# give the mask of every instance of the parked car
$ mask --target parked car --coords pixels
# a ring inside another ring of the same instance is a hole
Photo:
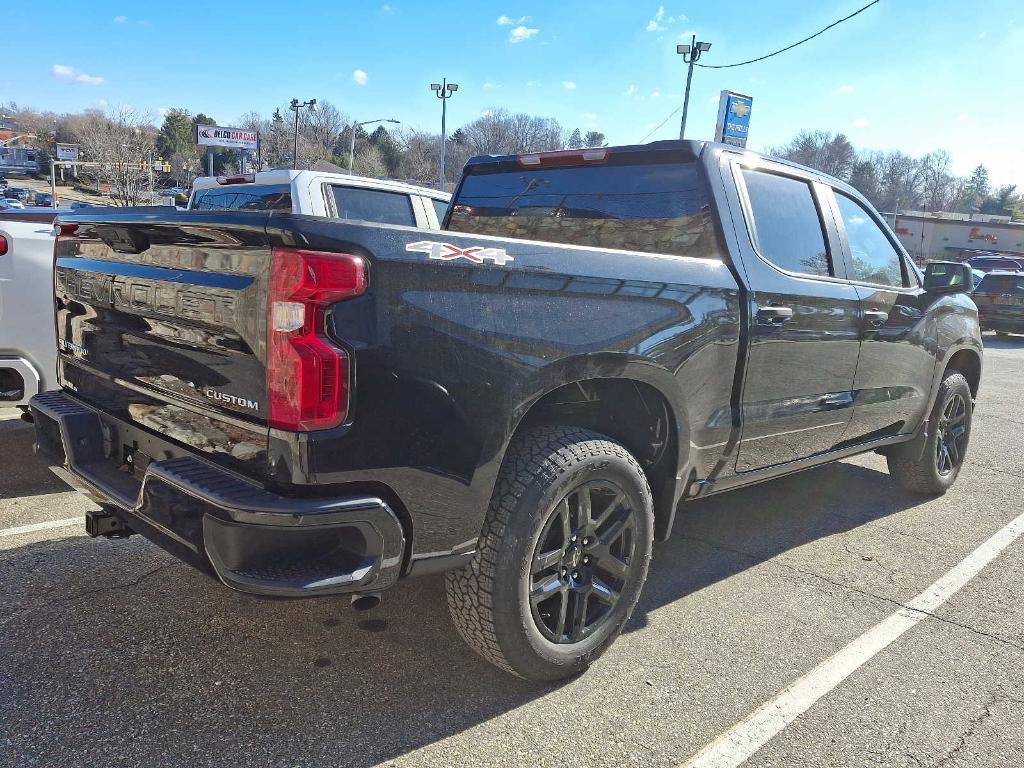
[[[34,205],[42,207],[53,207],[53,197],[51,193],[45,192],[36,192],[34,195]]]
[[[973,290],[972,297],[978,307],[980,322],[982,330],[991,330],[1002,336],[1012,333],[1024,333],[1024,272],[990,271]]]
[[[23,202],[27,202],[33,193],[31,190],[25,188],[15,187],[8,187],[4,192],[4,196],[8,199],[14,199]]]
[[[93,207],[105,208],[112,207],[107,204],[76,201],[72,201],[69,205],[69,210],[77,210],[85,208],[95,208]]]
[[[5,198],[0,198],[0,211],[5,210],[20,210],[26,208],[22,200]]]
[[[976,256],[969,259],[968,262],[972,268],[987,273],[995,270],[1004,271],[1024,271],[1024,258],[1020,259],[1001,256]]]
[[[291,215],[296,198],[325,190],[292,171],[278,184],[206,187],[193,193],[193,212],[88,211],[59,218],[55,281],[61,389],[32,399],[38,452],[103,505],[86,519],[92,535],[142,534],[236,590],[270,596],[351,595],[355,607],[373,606],[399,578],[446,571],[448,604],[457,629],[478,653],[506,671],[539,681],[579,674],[612,643],[629,618],[646,578],[654,541],[670,535],[677,505],[866,451],[884,452],[895,481],[915,493],[942,494],[955,482],[964,460],[982,365],[982,342],[966,264],[928,264],[921,282],[898,241],[872,206],[851,186],[807,168],[723,145],[669,140],[646,145],[471,159],[438,232],[394,222],[384,211],[409,211],[408,198],[348,203],[346,190],[329,190],[324,202],[350,214],[347,220]]]

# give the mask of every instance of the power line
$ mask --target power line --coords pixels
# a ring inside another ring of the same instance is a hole
[[[881,1],[873,0],[871,2],[847,16],[837,20],[811,35],[786,47],[760,57],[746,61],[723,65],[708,65],[695,62],[695,66],[718,69],[738,67],[767,59],[794,48],[822,34],[828,30],[856,16]],[[659,130],[683,108],[682,103],[674,110],[660,123],[637,143],[642,143]]]
[[[638,143],[644,143],[649,137],[655,133],[671,119],[682,109],[683,105],[680,105],[659,124],[641,139]]]
[[[794,48],[822,34],[828,30],[856,16],[879,2],[881,0],[874,0],[846,17],[839,19],[823,28],[812,35],[783,48],[759,57],[745,61],[723,65],[712,65],[696,63],[695,65],[699,67],[720,69],[737,67],[753,63],[767,59]]]

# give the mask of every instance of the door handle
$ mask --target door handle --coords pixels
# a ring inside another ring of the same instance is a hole
[[[889,313],[881,310],[865,310],[863,313],[864,320],[869,324],[875,327],[879,327],[885,324],[889,317]]]
[[[780,325],[792,318],[793,314],[792,308],[787,306],[762,306],[758,308],[756,315],[758,324],[763,325]]]

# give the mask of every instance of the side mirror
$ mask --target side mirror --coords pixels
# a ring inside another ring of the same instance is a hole
[[[925,266],[924,281],[924,287],[927,292],[938,294],[968,293],[974,289],[974,275],[971,267],[968,263],[950,262],[930,262]]]

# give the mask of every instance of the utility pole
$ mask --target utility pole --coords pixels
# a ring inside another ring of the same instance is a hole
[[[288,106],[295,114],[294,123],[293,146],[293,161],[292,168],[297,170],[297,146],[298,132],[299,110],[308,106],[311,111],[315,111],[317,100],[313,99],[306,101],[300,102],[297,98],[293,98]]]
[[[369,121],[352,123],[349,158],[348,165],[348,174],[353,175],[354,154],[356,133],[358,128],[367,125],[385,122],[396,124],[401,122],[396,119],[378,119]]]
[[[683,44],[677,45],[677,54],[684,55],[684,62],[688,64],[688,68],[679,136],[680,140],[685,139],[685,132],[693,71],[695,63],[699,60],[701,54],[710,49],[711,43],[696,41],[695,34],[691,39],[691,44]]]
[[[446,102],[459,88],[458,84],[449,83],[444,78],[441,84],[435,83],[430,84],[430,88],[442,102],[442,114],[440,148],[439,173],[439,189],[445,192],[445,159],[446,137]]]

